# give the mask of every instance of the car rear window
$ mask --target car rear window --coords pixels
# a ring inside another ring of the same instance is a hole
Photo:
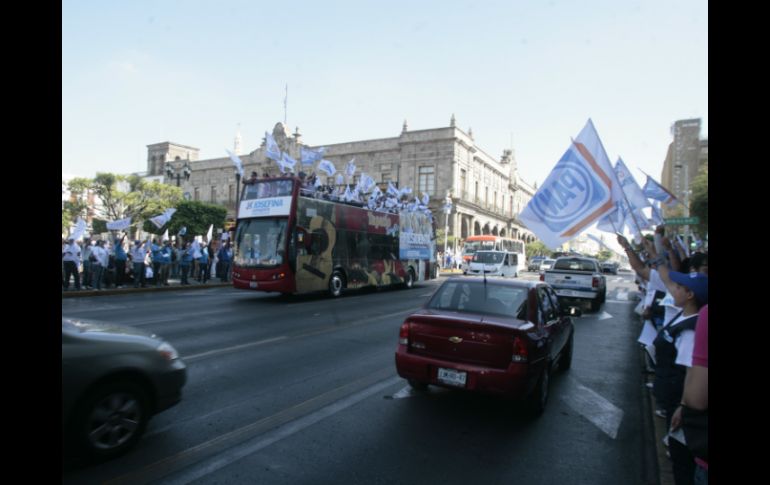
[[[559,259],[555,264],[553,269],[558,270],[589,271],[594,271],[596,268],[594,262],[588,260],[572,259]]]
[[[428,308],[440,310],[499,315],[522,319],[526,319],[527,288],[496,284],[492,282],[482,283],[484,282],[451,281],[444,284],[437,292],[429,302]]]

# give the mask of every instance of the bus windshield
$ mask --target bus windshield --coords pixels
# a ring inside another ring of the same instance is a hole
[[[472,261],[474,262],[488,264],[499,264],[503,262],[506,253],[500,252],[479,251],[474,254]]]
[[[465,243],[464,249],[463,253],[467,255],[472,255],[476,253],[476,251],[483,250],[490,250],[495,249],[495,241],[470,241]]]
[[[283,197],[292,195],[293,182],[290,180],[257,180],[256,182],[246,185],[244,191],[242,200],[249,200],[276,197]]]
[[[288,219],[284,218],[258,218],[260,219],[241,220],[238,226],[235,239],[234,263],[241,267],[273,267],[283,264],[285,257],[286,238]]]

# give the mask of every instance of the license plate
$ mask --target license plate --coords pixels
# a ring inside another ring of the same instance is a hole
[[[558,296],[577,296],[579,295],[575,292],[570,290],[557,290],[556,292]]]
[[[459,372],[451,369],[439,368],[437,377],[440,382],[451,385],[464,387],[466,383],[466,372]]]
[[[257,288],[258,286],[258,282],[253,281],[251,282],[250,283],[250,288]]]

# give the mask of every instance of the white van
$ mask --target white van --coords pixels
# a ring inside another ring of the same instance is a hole
[[[518,277],[520,259],[519,254],[505,251],[477,251],[474,255],[469,264],[468,275],[479,275],[511,277]]]

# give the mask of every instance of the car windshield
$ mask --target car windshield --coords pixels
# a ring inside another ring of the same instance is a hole
[[[489,264],[498,264],[502,262],[506,253],[499,252],[477,251],[473,257],[472,261],[475,262]]]
[[[551,259],[546,259],[541,262],[541,264],[542,266],[551,265],[553,264],[555,260]]]
[[[485,282],[463,281],[447,281],[434,295],[428,304],[428,308],[432,309],[468,313],[476,313],[498,315],[526,320],[526,311],[528,288],[496,284],[492,281]]]

